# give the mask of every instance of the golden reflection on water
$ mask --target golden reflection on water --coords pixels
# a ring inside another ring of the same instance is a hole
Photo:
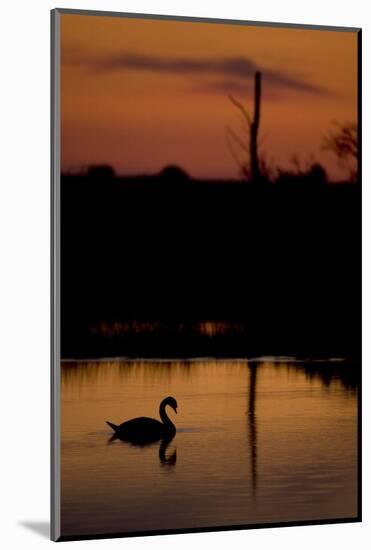
[[[192,323],[176,323],[172,322],[169,324],[162,322],[149,322],[130,321],[126,322],[103,322],[90,325],[90,333],[111,338],[126,334],[134,335],[133,334],[177,333],[179,334],[184,333],[197,334],[210,337],[224,335],[229,333],[244,332],[247,327],[242,323],[236,322],[214,321],[203,321]]]
[[[63,362],[61,370],[62,402],[62,534],[71,535],[169,529],[355,517],[357,513],[357,389],[342,372],[346,364],[335,370],[328,364],[306,366],[268,359],[255,361],[117,361]],[[154,444],[147,447],[136,447],[117,440],[109,444],[111,433],[104,420],[119,423],[135,416],[149,416],[157,418],[160,401],[167,395],[172,395],[178,400],[178,415],[169,414],[177,427],[177,434],[169,445]]]

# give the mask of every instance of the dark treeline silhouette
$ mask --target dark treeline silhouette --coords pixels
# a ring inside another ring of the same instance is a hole
[[[331,185],[327,183],[324,171],[318,165],[302,174],[281,173],[276,183],[249,184],[245,181],[195,181],[178,167],[168,167],[159,176],[117,177],[109,166],[91,168],[86,175],[63,175],[61,183],[61,341],[62,357],[134,356],[138,357],[251,356],[274,354],[305,356],[328,356],[358,358],[360,354],[361,256],[361,190],[358,184]],[[193,328],[204,322],[227,323],[239,329],[210,333]],[[136,330],[99,330],[99,326],[130,327],[135,323]]]

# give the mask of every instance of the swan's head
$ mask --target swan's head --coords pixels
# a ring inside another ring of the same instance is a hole
[[[177,403],[176,399],[170,396],[166,398],[162,401],[163,406],[169,406],[173,409],[176,414],[177,412]]]

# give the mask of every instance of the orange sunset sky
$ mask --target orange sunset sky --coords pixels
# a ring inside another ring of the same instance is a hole
[[[227,97],[230,93],[252,113],[253,76],[256,70],[262,70],[261,150],[269,164],[290,168],[292,156],[297,155],[304,165],[311,157],[322,164],[334,180],[346,177],[346,173],[331,153],[321,150],[322,139],[334,122],[357,121],[357,32],[343,32],[262,27],[239,25],[61,14],[61,158],[63,171],[81,170],[92,164],[110,164],[121,174],[156,173],[169,163],[181,166],[194,178],[239,178],[238,167],[227,146],[226,128],[230,127],[243,136],[242,117]]]

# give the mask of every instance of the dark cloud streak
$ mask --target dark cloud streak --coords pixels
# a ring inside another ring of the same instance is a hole
[[[181,75],[209,76],[220,79],[220,82],[234,82],[234,87],[238,88],[243,85],[244,81],[251,79],[257,70],[262,71],[265,83],[275,89],[283,89],[319,95],[333,95],[331,92],[315,84],[309,83],[297,78],[293,78],[282,72],[257,65],[253,60],[246,57],[237,56],[218,59],[214,58],[203,58],[199,59],[180,57],[169,58],[144,55],[127,52],[120,54],[114,54],[98,60],[86,59],[76,63],[76,58],[72,64],[88,65],[96,71],[109,72],[123,70],[147,71],[161,73]]]

